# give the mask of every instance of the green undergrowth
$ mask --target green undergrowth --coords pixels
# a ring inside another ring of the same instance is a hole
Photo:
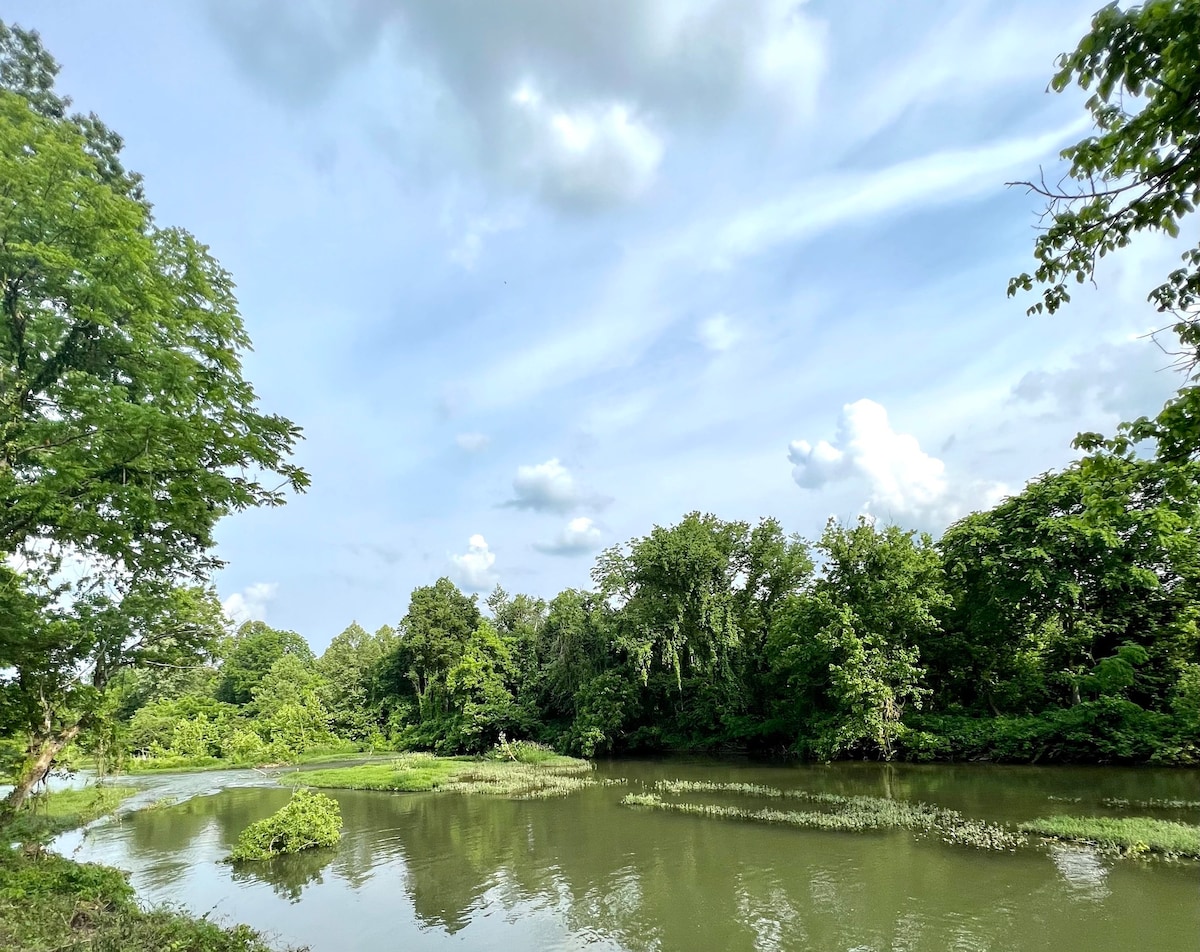
[[[340,837],[342,822],[340,807],[337,801],[323,794],[299,788],[288,803],[273,815],[249,826],[240,834],[237,844],[229,859],[235,862],[266,860],[279,855],[292,854],[307,850],[336,845]]]
[[[1200,826],[1146,817],[1080,817],[1057,815],[1037,819],[1021,824],[1022,831],[1050,838],[1089,845],[1125,855],[1159,854],[1167,857],[1200,858]]]
[[[28,952],[245,952],[270,952],[272,946],[258,933],[243,925],[228,927],[172,909],[142,909],[135,900],[134,893],[122,871],[99,865],[78,863],[50,853],[0,847],[0,949]]]
[[[312,787],[403,792],[450,792],[464,794],[479,794],[513,798],[536,798],[560,796],[597,783],[591,775],[593,766],[586,761],[560,755],[534,745],[524,745],[510,757],[494,754],[488,757],[454,758],[422,753],[403,754],[385,763],[375,763],[323,770],[300,771],[281,777],[279,782]]]
[[[787,825],[807,829],[843,832],[864,832],[893,829],[902,829],[935,835],[947,843],[997,850],[1011,850],[1026,843],[1026,836],[997,824],[968,818],[955,811],[919,803],[864,796],[844,796],[742,783],[723,783],[669,780],[656,782],[654,793],[628,795],[621,801],[623,805],[691,814],[705,817]],[[661,794],[678,795],[685,793],[708,793],[777,800],[799,800],[818,806],[818,810],[783,810],[771,808],[755,809],[731,805],[664,800]]]
[[[124,801],[137,792],[132,786],[92,785],[81,788],[39,793],[30,797],[16,817],[9,819],[3,829],[5,842],[45,842],[59,833],[82,826],[115,811]]]

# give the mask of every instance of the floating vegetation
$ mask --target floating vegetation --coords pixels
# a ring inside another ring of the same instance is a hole
[[[754,784],[666,780],[655,783],[656,790],[670,794],[693,792],[732,794],[758,798],[803,800],[829,807],[821,811],[786,811],[766,808],[758,810],[724,805],[666,801],[657,793],[629,794],[621,801],[623,805],[666,810],[716,818],[737,819],[830,831],[861,832],[889,829],[904,829],[935,834],[947,843],[1002,850],[1014,849],[1026,842],[1025,836],[993,823],[970,819],[955,811],[912,802],[864,796],[844,796],[778,788]]]
[[[1183,810],[1200,809],[1200,800],[1188,800],[1153,798],[1141,800],[1133,800],[1111,797],[1102,799],[1101,802],[1104,806],[1121,809],[1135,808],[1140,809],[1160,809]]]
[[[300,788],[286,805],[270,817],[252,824],[241,833],[236,846],[229,858],[232,861],[265,860],[276,856],[297,853],[307,850],[335,845],[340,838],[342,819],[339,804],[327,795]]]
[[[586,761],[542,751],[536,753],[526,752],[523,759],[446,758],[424,753],[404,754],[388,762],[322,770],[294,772],[280,778],[280,782],[314,787],[401,792],[446,792],[528,799],[562,796],[598,783],[591,775],[593,766]]]
[[[1200,825],[1195,825],[1142,817],[1077,817],[1058,815],[1036,819],[1020,825],[1021,830],[1048,838],[1090,845],[1120,855],[1141,855],[1151,853],[1171,857],[1200,858]]]

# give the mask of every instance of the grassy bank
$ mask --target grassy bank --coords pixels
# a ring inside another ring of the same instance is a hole
[[[1151,853],[1172,857],[1200,858],[1200,825],[1195,825],[1142,817],[1078,817],[1057,815],[1035,819],[1021,825],[1022,830],[1045,837],[1095,846],[1128,855]]]
[[[52,854],[31,855],[20,849],[0,848],[0,948],[38,952],[73,950],[97,952],[270,952],[271,947],[262,936],[245,926],[223,927],[213,922],[168,909],[142,910],[134,899],[133,891],[120,871],[95,864],[80,864]]]
[[[425,753],[402,754],[385,763],[366,764],[334,769],[297,771],[280,777],[281,783],[310,787],[401,792],[447,792],[519,798],[537,798],[563,795],[598,782],[590,775],[593,767],[586,761],[559,755],[530,745],[508,757],[440,757]]]
[[[1008,851],[1024,844],[1025,836],[997,824],[968,818],[955,811],[920,803],[865,796],[844,796],[742,783],[657,781],[655,793],[627,795],[621,802],[626,806],[664,810],[714,818],[787,825],[808,829],[843,832],[864,832],[894,829],[902,829],[935,835],[947,843]],[[705,793],[756,799],[805,801],[819,808],[814,810],[754,809],[731,805],[664,800],[660,794],[677,795],[683,793]]]
[[[175,910],[162,908],[146,910],[139,906],[123,872],[106,866],[79,863],[45,851],[38,846],[54,835],[85,824],[116,810],[137,788],[102,785],[36,795],[18,815],[0,828],[0,948],[36,952],[225,952],[272,952],[272,946],[260,935],[245,925],[228,927]]]

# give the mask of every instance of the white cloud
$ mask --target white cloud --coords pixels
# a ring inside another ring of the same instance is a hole
[[[602,544],[602,533],[591,518],[581,516],[570,520],[554,540],[550,542],[534,542],[534,548],[546,554],[560,556],[573,556],[586,554],[598,550]]]
[[[490,550],[484,537],[478,533],[469,537],[467,553],[459,555],[451,555],[450,560],[454,567],[453,573],[455,582],[464,589],[470,591],[485,591],[494,588],[498,581],[498,577],[492,570],[497,557]]]
[[[223,600],[222,605],[225,614],[234,624],[239,625],[251,620],[266,621],[268,604],[274,600],[278,587],[276,583],[259,582],[250,585],[240,592],[236,592]]]
[[[789,449],[793,480],[804,489],[819,489],[828,485],[845,482],[866,483],[869,494],[863,509],[876,517],[912,524],[916,528],[939,529],[965,514],[974,506],[994,504],[1004,493],[1003,485],[975,483],[952,487],[947,478],[945,462],[926,453],[914,436],[893,431],[885,407],[866,398],[843,406],[834,443],[822,440],[813,445],[803,440],[791,442]]]
[[[589,503],[599,504],[604,501],[584,492],[568,469],[555,457],[543,463],[519,466],[513,482],[514,498],[504,503],[507,507],[531,511],[565,513]]]
[[[465,432],[458,434],[455,438],[456,444],[463,450],[467,452],[474,453],[484,450],[490,443],[490,437],[482,433],[476,432]]]
[[[804,116],[811,112],[827,62],[827,29],[792,0],[613,0],[599,17],[591,6],[557,0],[515,0],[502,4],[480,4],[470,0],[376,0],[346,5],[346,0],[310,0],[302,5],[279,0],[209,0],[214,22],[242,69],[292,102],[320,103],[349,71],[378,69],[383,63],[417,83],[437,109],[422,111],[420,102],[400,105],[386,99],[379,118],[436,149],[451,140],[476,152],[480,165],[507,180],[514,177],[560,207],[591,208],[635,199],[647,189],[662,157],[665,129],[688,131],[723,120],[743,106],[771,102],[782,112]]]
[[[651,186],[665,149],[661,138],[627,105],[619,102],[596,102],[571,108],[549,106],[532,86],[523,83],[512,96],[512,108],[518,112],[525,129],[518,164],[522,174],[528,177],[533,187],[553,202],[567,207],[592,208],[633,201]]]
[[[717,314],[702,321],[698,328],[698,335],[701,342],[707,349],[716,352],[722,352],[730,349],[741,339],[741,333],[726,314]]]

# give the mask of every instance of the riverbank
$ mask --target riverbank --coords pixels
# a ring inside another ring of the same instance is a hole
[[[53,836],[111,814],[138,790],[132,787],[99,785],[41,794],[30,807],[0,831],[0,948],[39,952],[69,952],[159,952],[168,948],[177,952],[276,952],[272,945],[259,933],[245,925],[226,926],[167,907],[142,909],[122,870],[91,863],[82,863],[45,851],[40,844]]]

